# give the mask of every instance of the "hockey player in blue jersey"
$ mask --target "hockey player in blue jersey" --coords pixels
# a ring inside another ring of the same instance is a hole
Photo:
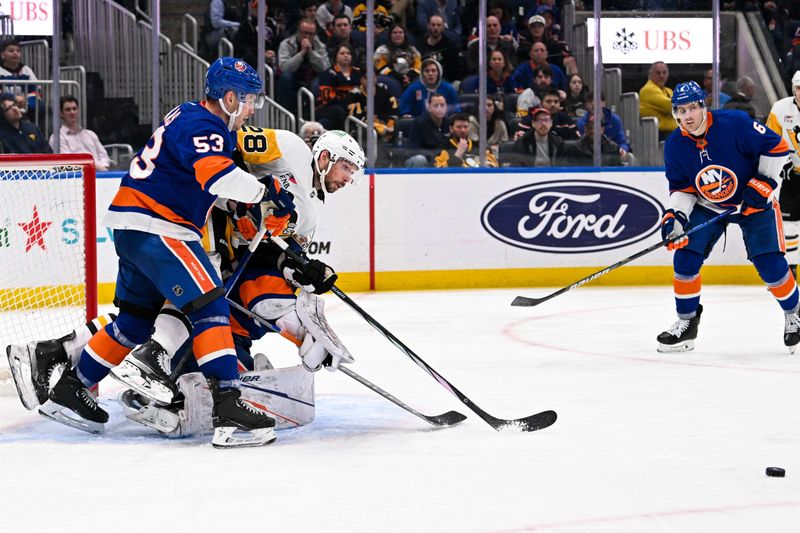
[[[214,445],[219,447],[264,445],[275,439],[273,418],[241,401],[236,354],[229,321],[229,311],[221,281],[200,242],[209,211],[218,197],[251,204],[269,200],[278,207],[262,220],[273,235],[285,229],[294,203],[275,179],[267,187],[235,164],[231,156],[236,141],[232,135],[260,104],[263,82],[253,68],[242,61],[223,56],[207,70],[204,102],[186,102],[168,113],[147,144],[133,160],[103,222],[114,231],[114,242],[119,261],[115,300],[120,311],[116,320],[93,335],[74,368],[67,368],[50,391],[49,398],[39,409],[43,415],[79,429],[98,432],[109,418],[88,389],[106,376],[132,349],[148,340],[157,314],[167,299],[185,314],[193,326],[192,350],[213,394]]]
[[[790,152],[788,146],[782,137],[739,111],[730,110],[708,111],[704,103],[705,93],[695,81],[677,85],[672,97],[673,113],[680,127],[667,138],[664,154],[670,193],[669,205],[663,217],[661,231],[664,239],[672,239],[667,247],[674,251],[674,290],[678,319],[672,327],[657,337],[660,352],[686,351],[693,349],[703,308],[700,304],[701,281],[700,270],[715,244],[732,222],[742,230],[748,257],[784,312],[784,343],[792,354],[800,342],[800,326],[798,289],[784,256],[785,247],[780,210],[774,197]],[[687,228],[707,221],[730,207],[739,207],[737,212],[686,237],[678,238]]]

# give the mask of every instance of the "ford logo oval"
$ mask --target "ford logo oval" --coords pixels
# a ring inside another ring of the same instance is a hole
[[[624,185],[584,180],[568,180],[527,185],[506,192],[496,197],[485,206],[481,214],[481,222],[486,231],[499,240],[516,247],[537,251],[557,253],[574,253],[595,252],[623,247],[640,241],[658,231],[664,208],[657,199],[646,193]]]

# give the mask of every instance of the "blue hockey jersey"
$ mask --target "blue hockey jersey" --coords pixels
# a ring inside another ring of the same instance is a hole
[[[758,177],[759,160],[761,156],[778,157],[789,155],[789,147],[782,137],[749,117],[745,112],[734,110],[708,111],[706,134],[700,137],[695,137],[678,128],[667,139],[664,151],[665,164],[670,193],[679,192],[696,194],[701,205],[723,208],[740,205],[743,190],[751,178]]]
[[[186,240],[199,240],[211,208],[216,198],[208,189],[218,180],[236,169],[232,156],[234,138],[223,121],[197,102],[188,102],[177,107],[167,114],[148,142],[137,154],[131,163],[128,174],[124,178],[103,222],[109,227],[116,229],[131,229]]]

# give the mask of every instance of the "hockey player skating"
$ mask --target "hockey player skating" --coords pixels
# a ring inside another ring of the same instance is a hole
[[[50,391],[48,400],[40,406],[40,414],[86,431],[101,431],[108,417],[89,390],[125,358],[131,350],[149,338],[156,316],[167,298],[182,311],[193,325],[192,351],[213,395],[214,445],[219,447],[264,445],[275,439],[273,418],[241,401],[237,363],[222,283],[199,242],[210,209],[218,197],[258,204],[266,197],[280,208],[263,220],[271,232],[280,232],[286,226],[293,203],[276,181],[267,187],[253,176],[237,167],[232,160],[233,143],[231,136],[260,104],[263,82],[252,67],[234,58],[222,57],[210,66],[206,75],[205,101],[185,103],[168,113],[145,147],[135,157],[103,222],[114,231],[114,244],[120,262],[115,299],[120,310],[118,318],[95,334],[83,350],[76,366],[67,368]]]
[[[786,244],[786,258],[794,275],[797,279],[797,266],[800,261],[800,91],[800,71],[796,71],[791,80],[793,96],[784,98],[776,102],[773,106],[768,117],[766,125],[778,134],[783,136],[792,152],[790,156],[791,166],[780,188],[779,201],[783,219],[783,227]]]
[[[318,209],[322,207],[326,192],[330,194],[361,176],[364,164],[364,154],[353,138],[343,132],[327,132],[315,142],[313,152],[295,135],[288,131],[243,127],[238,134],[238,155],[255,175],[262,176],[269,172],[279,176],[286,189],[293,195],[296,205],[296,218],[291,225],[292,240],[306,244],[310,242],[317,225]],[[170,379],[171,360],[190,335],[191,325],[179,311],[168,305],[157,317],[155,336],[132,352],[123,364],[113,370],[116,377],[148,398],[141,398],[128,394],[122,397],[128,408],[128,417],[172,435],[185,435],[203,428],[204,418],[194,407],[208,405],[206,394],[191,375],[174,384]],[[343,347],[330,345],[331,338],[322,332],[307,333],[308,328],[301,323],[300,317],[322,312],[321,301],[314,301],[312,294],[306,294],[305,314],[296,315],[294,291],[289,282],[321,294],[337,280],[331,268],[318,261],[311,261],[312,271],[284,261],[277,247],[263,243],[249,264],[244,280],[248,282],[248,293],[243,299],[238,290],[233,297],[265,318],[280,319],[282,326],[304,342],[300,353],[305,367],[316,370],[329,355],[328,368],[333,370],[343,357],[346,363],[350,356]],[[277,416],[278,428],[307,422],[313,419],[313,403],[310,411],[306,408],[309,398],[313,399],[313,378],[291,369],[266,369],[254,364],[249,352],[250,337],[259,338],[266,330],[238,311],[233,310],[234,340],[245,385],[242,396],[257,405],[265,405]],[[23,403],[30,409],[35,407],[37,398],[46,395],[49,367],[80,351],[91,327],[91,323],[61,339],[8,347],[12,370],[23,362],[32,368],[25,379],[17,379],[18,370],[14,375]],[[273,394],[259,394],[258,381],[270,380],[272,388],[289,394],[290,400],[280,405],[280,397]],[[227,245],[210,252],[215,264],[229,271]],[[206,235],[222,235],[225,229],[209,222]],[[180,388],[178,408],[159,409],[171,403]],[[190,359],[185,371],[192,371]],[[138,405],[140,413],[130,411]],[[209,241],[221,241],[212,237]]]
[[[662,220],[661,232],[664,239],[675,239],[688,227],[703,223],[729,208],[739,206],[739,211],[686,237],[671,241],[667,247],[674,251],[674,290],[678,319],[671,328],[658,335],[658,351],[665,352],[693,350],[702,311],[700,303],[701,282],[700,268],[729,223],[736,223],[742,231],[748,257],[784,312],[784,342],[792,354],[800,342],[797,286],[784,257],[785,248],[779,208],[774,198],[789,152],[786,140],[740,111],[707,111],[704,103],[705,93],[696,82],[679,83],[672,96],[673,113],[680,127],[667,138],[665,149],[665,164],[670,193],[669,205]]]

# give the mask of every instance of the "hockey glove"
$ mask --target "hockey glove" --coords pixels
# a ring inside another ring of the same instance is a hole
[[[771,207],[773,194],[778,185],[774,179],[763,176],[759,178],[751,178],[744,189],[742,195],[742,202],[741,211],[744,216],[746,216],[769,209]]]
[[[264,194],[262,202],[268,210],[267,215],[264,219],[264,224],[271,236],[279,236],[286,228],[291,219],[291,215],[295,208],[292,196],[286,189],[282,188],[278,180],[274,178],[267,177],[268,187]]]
[[[331,290],[338,278],[338,276],[333,269],[321,261],[314,259],[308,261],[305,265],[301,265],[290,257],[286,257],[282,268],[285,279],[293,285],[308,292],[316,294],[322,294]]]
[[[668,209],[663,216],[661,224],[661,230],[662,240],[670,239],[666,245],[667,249],[671,251],[685,247],[689,242],[689,237],[684,235],[680,239],[674,240],[683,234],[688,224],[688,219],[684,212]]]

